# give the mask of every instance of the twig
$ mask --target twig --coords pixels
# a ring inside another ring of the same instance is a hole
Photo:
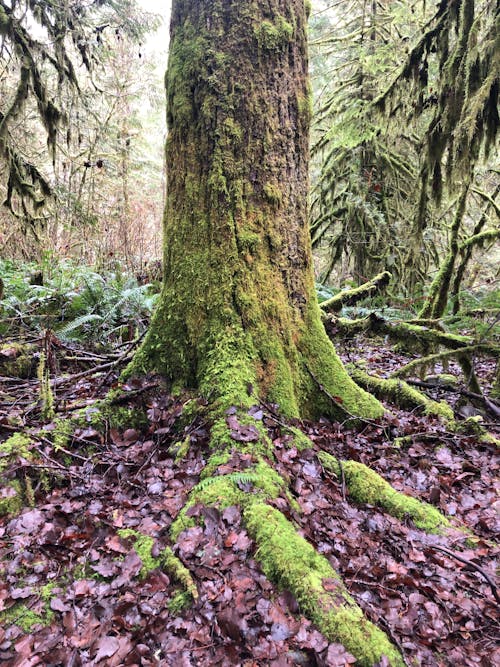
[[[481,574],[485,579],[489,585],[495,599],[498,604],[500,604],[500,596],[498,592],[497,588],[495,584],[488,573],[475,563],[466,559],[443,547],[436,546],[432,545],[428,545],[428,548],[441,552],[461,562],[467,566]]]
[[[343,501],[346,501],[346,487],[344,470],[341,459],[337,459],[339,465],[341,476],[341,489]]]
[[[160,385],[160,381],[156,381],[147,384],[137,389],[128,391],[124,391],[110,400],[110,404],[117,405],[125,403],[143,393]]]

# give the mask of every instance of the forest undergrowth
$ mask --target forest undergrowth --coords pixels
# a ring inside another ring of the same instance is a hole
[[[30,367],[22,378],[0,373],[0,473],[5,481],[0,498],[0,663],[15,667],[43,665],[325,665],[339,667],[356,662],[341,644],[331,643],[303,616],[295,597],[271,584],[258,565],[253,541],[244,528],[240,510],[236,505],[222,510],[195,504],[187,510],[195,525],[182,531],[173,546],[168,531],[196,484],[209,456],[209,424],[198,399],[169,395],[155,376],[124,386],[123,424],[95,427],[96,405],[115,385],[135,342],[115,339],[112,349],[60,339],[55,333],[29,334],[31,359],[45,359],[45,375]],[[500,660],[497,644],[499,592],[495,584],[497,518],[499,506],[495,489],[499,465],[497,445],[476,435],[452,431],[441,418],[387,404],[386,417],[353,427],[348,422],[284,423],[276,405],[259,404],[253,412],[273,441],[275,470],[285,479],[294,504],[283,494],[268,502],[298,525],[301,533],[332,564],[367,617],[384,630],[403,654],[407,666],[493,666]],[[450,518],[453,526],[442,534],[429,534],[417,528],[407,516],[397,519],[377,507],[354,501],[341,463],[339,476],[323,465],[322,450],[342,461],[353,460],[368,465],[398,490],[432,504]],[[364,361],[363,369],[385,377],[417,356],[394,348],[384,339],[361,336],[334,342],[345,363]],[[251,491],[252,479],[243,475],[253,458],[235,450],[220,471],[235,474],[235,485]],[[197,593],[190,602],[181,573],[165,566],[165,549],[170,546],[192,577]],[[459,379],[456,386],[434,384],[430,397],[448,401],[459,415],[463,405]],[[495,377],[494,359],[476,359],[475,372],[487,395]],[[236,422],[230,433],[236,443],[251,443],[256,434]],[[309,437],[313,446],[299,450],[292,439],[295,425]],[[17,359],[19,339],[3,346],[4,362]],[[79,414],[79,428],[65,434],[61,424]],[[498,438],[500,429],[491,416],[482,423]],[[446,373],[459,377],[459,367],[452,361]],[[137,423],[137,408],[146,418]]]

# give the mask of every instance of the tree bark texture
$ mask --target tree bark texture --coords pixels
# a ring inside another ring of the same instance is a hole
[[[255,401],[251,394],[279,405],[285,416],[316,416],[321,413],[377,416],[384,412],[378,402],[349,379],[323,329],[315,295],[308,221],[308,141],[311,106],[307,59],[306,12],[303,0],[250,0],[243,2],[215,0],[179,0],[173,3],[169,63],[166,77],[168,134],[166,149],[168,175],[165,217],[164,290],[148,336],[132,366],[132,372],[158,370],[178,386],[191,387],[228,405]],[[335,406],[322,387],[337,399]]]

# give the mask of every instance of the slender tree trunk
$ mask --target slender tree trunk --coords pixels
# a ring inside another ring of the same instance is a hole
[[[224,405],[255,403],[255,396],[277,404],[285,415],[314,417],[320,414],[378,416],[383,412],[381,405],[348,377],[323,329],[315,295],[307,214],[308,176],[308,142],[311,102],[307,65],[306,18],[303,0],[250,0],[243,2],[215,0],[179,0],[173,3],[169,65],[166,81],[169,131],[166,148],[168,176],[165,217],[164,290],[148,335],[128,372],[159,371],[179,387],[190,387]]]

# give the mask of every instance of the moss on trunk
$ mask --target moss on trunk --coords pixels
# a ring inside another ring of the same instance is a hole
[[[341,404],[352,414],[368,417],[380,416],[384,411],[378,401],[356,386],[346,373],[322,327],[315,294],[307,214],[310,90],[307,71],[306,21],[303,0],[233,3],[212,0],[202,3],[189,0],[173,4],[171,46],[166,80],[169,134],[167,140],[168,194],[164,220],[165,242],[163,293],[149,332],[127,373],[161,372],[176,387],[189,387],[226,404],[246,404],[252,392],[279,406],[284,415],[316,417],[320,414],[342,415]],[[313,377],[341,402],[330,401]]]
[[[307,214],[310,91],[307,73],[306,12],[304,0],[250,0],[243,2],[176,0],[172,7],[171,44],[166,82],[169,132],[167,142],[168,192],[164,221],[165,244],[163,292],[149,332],[125,375],[157,371],[169,380],[173,389],[192,388],[206,398],[212,423],[208,464],[171,527],[172,540],[195,521],[187,510],[197,503],[221,507],[241,505],[246,525],[257,543],[256,555],[267,575],[296,594],[306,613],[332,641],[342,641],[364,666],[388,656],[392,665],[402,665],[402,658],[383,633],[366,620],[331,567],[298,533],[284,515],[265,503],[280,496],[298,510],[285,481],[273,468],[272,441],[250,408],[263,400],[276,404],[285,416],[315,417],[321,414],[375,417],[383,415],[383,406],[349,377],[324,330],[315,292]],[[220,472],[235,451],[246,456],[250,466],[227,475]],[[252,437],[232,439],[234,421]],[[323,581],[330,578],[337,583],[333,593]],[[304,446],[305,437],[292,433],[298,446]],[[285,547],[290,558],[282,559]]]

